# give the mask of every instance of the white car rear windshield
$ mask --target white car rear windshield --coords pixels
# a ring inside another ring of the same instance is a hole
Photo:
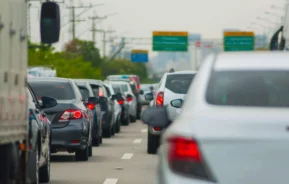
[[[168,75],[166,80],[165,87],[175,93],[180,94],[186,94],[194,77],[195,74],[175,74],[173,75]]]
[[[219,105],[236,106],[251,106],[274,107],[289,107],[289,71],[221,71],[217,72],[213,72],[210,78],[206,94],[206,99],[209,104]]]

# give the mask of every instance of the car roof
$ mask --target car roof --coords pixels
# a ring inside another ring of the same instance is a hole
[[[195,74],[198,72],[191,70],[192,71],[188,70],[186,71],[179,71],[171,72],[167,72],[167,75],[171,75],[180,74]]]
[[[121,81],[115,80],[117,81],[110,81],[111,84],[129,84],[129,82],[127,81]]]
[[[69,82],[72,80],[67,78],[52,77],[36,77],[34,78],[28,78],[28,81],[47,81],[52,82],[50,81],[61,82]]]
[[[289,57],[289,53],[285,52],[280,52],[276,51],[272,52],[267,51],[265,52],[227,52],[219,53],[216,57],[216,61],[214,65],[214,70],[281,70],[283,69],[288,70],[289,68],[289,63],[288,59]]]

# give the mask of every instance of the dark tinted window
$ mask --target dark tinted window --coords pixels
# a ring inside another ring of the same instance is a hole
[[[194,77],[194,74],[176,74],[174,75],[168,75],[166,80],[165,87],[175,93],[182,94],[186,94]]]
[[[108,96],[110,97],[111,95],[109,88],[106,86],[104,86]]]
[[[211,104],[220,105],[243,106],[252,106],[275,107],[289,107],[289,71],[223,71],[221,72],[215,72],[211,75],[206,95],[207,102]]]
[[[89,98],[89,91],[86,87],[79,85],[78,86],[79,90],[81,93],[83,99],[85,99]]]
[[[36,82],[32,81],[34,82],[29,82],[29,83],[37,98],[38,99],[39,99],[43,96],[47,96],[52,97],[58,100],[70,100],[75,98],[75,96],[72,88],[70,83],[69,82],[65,82],[45,81],[38,81]]]
[[[121,90],[119,86],[112,86],[114,91],[114,93],[121,93]]]

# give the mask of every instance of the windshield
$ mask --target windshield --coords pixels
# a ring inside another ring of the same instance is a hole
[[[165,87],[175,93],[182,94],[186,94],[194,77],[194,74],[175,74],[173,75],[168,75],[166,80]]]
[[[289,71],[223,71],[221,72],[214,72],[211,77],[207,91],[206,96],[207,102],[211,104],[218,105],[243,106],[251,106],[274,107],[289,107]]]
[[[75,99],[75,95],[72,88],[71,84],[69,82],[49,81],[39,81],[35,82],[29,82],[29,83],[35,94],[37,98],[37,99],[41,99],[42,96],[47,96],[52,97],[58,100],[70,100]]]

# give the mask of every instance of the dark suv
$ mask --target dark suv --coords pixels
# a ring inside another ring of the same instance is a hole
[[[77,86],[72,80],[63,78],[30,78],[28,82],[36,95],[37,99],[41,99],[41,97],[46,96],[50,96],[57,99],[58,104],[54,107],[45,109],[48,118],[51,122],[52,134],[51,153],[55,153],[61,151],[67,151],[71,153],[75,152],[75,157],[77,161],[87,161],[88,157],[92,155],[91,133],[92,129],[92,121],[89,115],[91,113],[90,110],[85,107],[81,94]]]

